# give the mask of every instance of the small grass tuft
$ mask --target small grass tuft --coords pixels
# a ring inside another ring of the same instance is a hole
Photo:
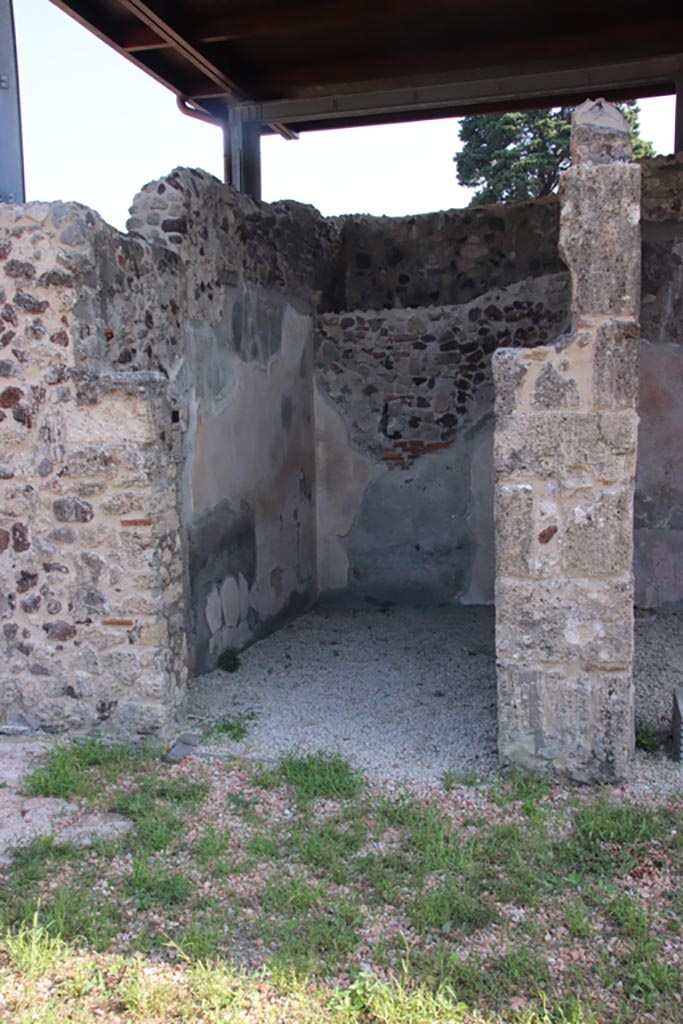
[[[635,741],[636,748],[647,753],[655,753],[662,747],[667,738],[666,734],[656,729],[648,723],[643,722],[637,726]]]
[[[37,909],[30,924],[22,923],[16,931],[8,931],[3,940],[12,962],[22,973],[31,978],[41,977],[57,962],[63,958],[66,946],[60,936],[53,935],[39,919],[39,912]]]
[[[191,894],[191,886],[189,880],[178,872],[169,871],[151,860],[139,859],[134,859],[132,873],[126,887],[129,893],[135,897],[140,907],[145,908],[157,904],[165,906],[173,906],[186,902]]]
[[[281,780],[294,788],[299,798],[307,801],[318,798],[337,799],[351,799],[359,794],[363,787],[362,777],[341,754],[320,751],[313,754],[300,755],[288,754],[279,761],[278,774]]]
[[[254,721],[258,717],[256,712],[252,711],[248,711],[234,716],[228,715],[223,716],[211,723],[209,730],[209,736],[222,735],[235,742],[239,742],[245,738],[249,731],[250,723]]]
[[[240,660],[238,652],[235,647],[227,646],[221,653],[218,660],[218,666],[221,670],[229,673],[233,673],[237,671],[240,665]]]

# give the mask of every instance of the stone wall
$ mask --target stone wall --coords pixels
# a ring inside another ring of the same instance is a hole
[[[104,349],[116,331],[94,320],[103,242],[114,247],[108,268],[134,296],[142,278],[157,282],[164,256],[120,238],[91,212],[74,204],[30,204],[24,208],[0,207],[0,469],[2,484],[0,539],[0,609],[4,646],[0,683],[0,722],[4,731],[31,729],[89,731],[96,727],[117,735],[155,732],[165,726],[183,690],[186,676],[182,556],[172,451],[171,413],[164,376],[153,370],[133,375],[114,371],[110,362],[91,358],[94,348]],[[170,306],[150,292],[149,314],[168,327]]]
[[[493,537],[491,452],[493,393],[490,356],[500,346],[531,346],[548,342],[568,327],[567,275],[557,274],[527,279],[503,289],[491,289],[467,304],[419,309],[325,314],[318,322],[316,341],[318,476],[317,480],[319,585],[323,594],[340,596],[348,591],[369,601],[436,602],[457,598],[477,604],[493,600]],[[357,472],[340,477],[339,466],[355,463]]]
[[[565,272],[557,251],[558,209],[555,199],[551,198],[507,206],[501,205],[436,212],[432,214],[396,218],[363,216],[340,217],[332,222],[339,231],[339,245],[331,285],[323,295],[323,307],[326,311],[406,308],[464,304],[493,289],[502,289],[522,280]]]
[[[633,645],[633,487],[636,463],[640,285],[640,166],[630,163],[631,145],[627,123],[617,109],[602,101],[587,101],[574,112],[572,124],[572,166],[561,179],[561,248],[572,281],[572,332],[551,345],[529,350],[499,350],[494,357],[496,392],[495,470],[496,474],[496,644],[498,663],[499,759],[532,768],[551,766],[579,781],[622,778],[634,744],[632,667]]]
[[[77,204],[40,204],[0,208],[0,472],[2,476],[2,522],[0,528],[1,615],[6,653],[0,684],[0,728],[112,732],[117,735],[164,731],[183,695],[188,671],[211,669],[224,646],[241,646],[308,605],[316,595],[312,354],[312,311],[331,260],[327,252],[336,233],[312,209],[284,204],[269,209],[230,192],[209,176],[188,170],[147,186],[134,203],[130,237],[122,236]]]

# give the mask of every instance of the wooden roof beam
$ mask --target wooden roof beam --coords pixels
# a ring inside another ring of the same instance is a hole
[[[619,26],[591,33],[569,33],[549,39],[528,37],[499,41],[472,48],[466,45],[421,53],[403,52],[334,60],[313,65],[296,62],[271,65],[260,75],[256,74],[248,83],[250,93],[257,95],[279,93],[283,96],[313,87],[322,87],[351,82],[370,83],[374,80],[405,78],[406,74],[414,75],[454,71],[488,69],[500,65],[521,68],[537,60],[572,60],[576,63],[609,63],[614,54],[620,54],[623,60],[647,58],[659,53],[683,52],[683,21],[678,18],[647,25]]]
[[[482,0],[459,0],[455,11],[453,0],[423,0],[418,13],[415,8],[415,0],[375,0],[369,10],[367,4],[358,0],[330,0],[321,4],[291,6],[283,4],[264,11],[243,10],[230,12],[193,21],[192,34],[199,43],[208,44],[300,32],[304,30],[317,30],[357,24],[362,14],[363,20],[383,20],[387,17],[412,16],[439,13],[464,14],[469,10],[482,10]],[[160,48],[170,44],[148,24],[132,27],[123,44],[128,52]]]
[[[165,44],[178,52],[204,76],[221,88],[226,96],[236,99],[245,99],[245,92],[212,62],[202,50],[201,44],[195,41],[184,18],[180,17],[176,13],[172,20],[158,13],[151,5],[140,0],[121,0],[121,6],[136,17],[151,30],[157,40],[163,40]]]

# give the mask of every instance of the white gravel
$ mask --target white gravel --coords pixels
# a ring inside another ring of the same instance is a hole
[[[246,738],[238,743],[221,736],[209,737],[201,747],[207,753],[232,753],[268,761],[290,751],[340,751],[373,777],[414,783],[438,781],[447,769],[487,772],[496,767],[496,696],[493,608],[451,606],[442,608],[394,608],[384,611],[316,609],[242,653],[239,670],[233,674],[217,671],[193,681],[188,708],[191,719],[205,721],[254,713]],[[683,684],[683,613],[637,613],[635,672],[636,719],[667,730],[671,723],[672,687]],[[633,784],[647,789],[656,784],[653,776],[668,776],[664,789],[681,788],[680,767],[665,760],[639,758],[633,768]]]
[[[376,611],[317,609],[243,652],[237,673],[214,672],[197,679],[191,689],[189,710],[201,720],[257,712],[242,743],[215,741],[236,753],[257,758],[273,758],[292,750],[311,752],[322,749],[342,752],[368,773],[394,779],[432,780],[451,768],[489,769],[496,761],[496,687],[493,641],[493,614],[490,608],[449,607]]]

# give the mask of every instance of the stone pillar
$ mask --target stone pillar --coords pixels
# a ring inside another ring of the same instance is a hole
[[[145,310],[162,320],[152,297],[165,294],[166,282],[148,270],[152,283],[140,299],[141,280],[152,256],[142,244],[110,254],[109,239],[118,245],[116,232],[77,204],[34,204],[0,207],[0,733],[52,732],[97,733],[119,737],[166,733],[183,694],[186,677],[182,554],[168,378],[158,371],[107,372],[107,359],[95,355],[144,322]],[[101,323],[109,287],[111,309],[115,284],[122,294],[121,313]]]
[[[572,129],[572,168],[562,175],[560,252],[570,271],[572,286],[572,331],[551,346],[525,350],[499,350],[493,357],[496,392],[495,473],[496,559],[496,642],[498,663],[499,745],[500,763],[554,769],[578,781],[611,780],[622,777],[634,746],[632,667],[633,637],[632,522],[636,459],[640,273],[640,167],[632,162],[628,126],[616,108],[602,100],[585,102],[574,114]]]

